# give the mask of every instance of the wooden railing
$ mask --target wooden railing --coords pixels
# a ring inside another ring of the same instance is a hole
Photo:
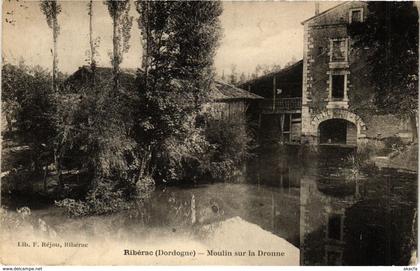
[[[274,111],[272,112],[279,111],[286,111],[301,110],[302,103],[302,99],[300,97],[296,97],[294,98],[280,98],[276,99],[273,103],[273,99],[264,99],[261,103],[261,109],[264,111]]]

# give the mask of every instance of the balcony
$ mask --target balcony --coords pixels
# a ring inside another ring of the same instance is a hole
[[[296,97],[292,98],[281,98],[275,99],[275,101],[272,100],[274,99],[265,99],[261,102],[260,107],[261,111],[265,112],[266,113],[272,113],[289,112],[293,113],[294,112],[299,112],[301,111],[302,101],[301,97]]]

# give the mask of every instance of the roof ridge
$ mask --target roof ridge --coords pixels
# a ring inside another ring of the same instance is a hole
[[[291,65],[282,69],[265,74],[253,79],[248,80],[242,83],[241,84],[241,85],[248,84],[254,81],[259,80],[263,78],[272,76],[272,75],[280,72],[284,72],[288,71],[296,66],[298,66],[302,61],[303,63],[303,59],[297,61]]]

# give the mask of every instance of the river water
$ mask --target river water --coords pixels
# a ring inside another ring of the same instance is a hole
[[[302,157],[297,148],[266,147],[248,164],[246,177],[236,182],[205,184],[195,186],[158,188],[149,200],[150,210],[148,220],[152,225],[172,225],[175,231],[180,225],[194,222],[207,223],[238,216],[267,230],[285,239],[301,250],[301,264],[306,265],[406,265],[410,259],[412,247],[416,246],[417,239],[413,239],[417,232],[416,216],[417,196],[417,175],[390,169],[381,169],[361,170],[348,161],[348,156],[352,154],[352,150],[342,149],[326,149],[310,157]],[[193,200],[196,212],[192,214],[191,204]]]
[[[309,157],[301,157],[296,149],[281,150],[277,148],[266,148],[261,153],[254,167],[251,179],[261,184],[269,190],[277,191],[273,201],[272,232],[285,238],[300,248],[302,265],[407,265],[411,252],[410,246],[417,247],[417,242],[412,237],[417,235],[417,175],[389,169],[380,169],[361,170],[348,161],[348,157],[352,154],[352,150],[330,148],[322,150],[316,155]]]
[[[352,150],[334,149],[324,150],[315,155],[303,155],[297,148],[268,146],[260,150],[248,164],[243,177],[230,182],[193,185],[157,187],[141,206],[142,212],[131,212],[118,214],[118,218],[112,221],[124,221],[123,226],[128,231],[141,225],[153,230],[162,229],[172,233],[184,233],[193,229],[192,225],[204,225],[237,216],[285,239],[300,249],[300,261],[302,265],[406,265],[410,258],[412,250],[417,244],[417,220],[417,175],[388,169],[362,171],[347,161]],[[54,226],[54,215],[61,216],[56,207],[45,205],[35,211],[49,223]],[[133,219],[120,219],[127,216]],[[25,204],[32,208],[31,202]],[[146,229],[138,234],[147,233]]]

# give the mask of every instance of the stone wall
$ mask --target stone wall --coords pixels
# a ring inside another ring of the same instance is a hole
[[[304,22],[303,82],[302,87],[302,141],[317,144],[318,126],[321,122],[330,118],[343,118],[355,124],[357,128],[357,140],[367,137],[375,138],[379,134],[384,137],[407,134],[405,133],[411,129],[404,126],[399,118],[390,115],[384,116],[375,115],[376,110],[373,99],[374,90],[369,78],[370,68],[366,60],[368,49],[357,49],[352,46],[352,42],[348,36],[347,29],[350,9],[362,8],[365,19],[368,13],[367,2],[346,2],[325,13]],[[330,72],[345,74],[346,85],[344,98],[340,101],[331,101],[330,96]],[[347,53],[347,59],[341,63],[330,63],[330,57],[331,39],[346,39]]]
[[[381,139],[395,136],[406,137],[405,133],[406,134],[410,134],[411,129],[408,119],[401,118],[394,115],[373,115],[365,117],[366,124],[368,128],[366,131],[366,137],[376,139]]]

